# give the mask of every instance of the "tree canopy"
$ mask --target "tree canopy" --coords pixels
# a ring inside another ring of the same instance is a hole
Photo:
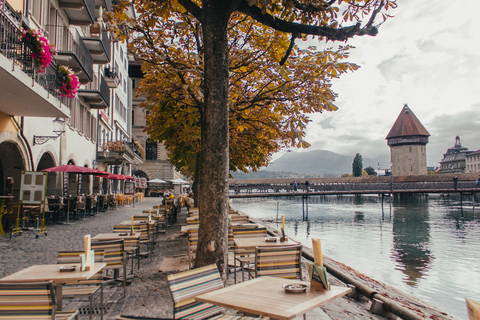
[[[243,171],[247,166],[256,167],[265,164],[269,155],[283,145],[307,146],[303,139],[309,113],[335,109],[333,102],[335,95],[330,89],[329,79],[354,68],[352,64],[340,61],[346,57],[348,46],[316,51],[312,48],[301,50],[295,46],[297,39],[311,35],[321,44],[330,41],[345,41],[354,36],[375,35],[378,27],[388,16],[386,11],[396,6],[396,0],[306,0],[302,1],[294,0],[134,0],[120,2],[114,16],[119,37],[133,31],[135,53],[147,62],[144,69],[147,73],[145,88],[149,105],[155,115],[148,119],[152,128],[152,136],[162,140],[167,136],[175,145],[167,147],[180,168],[191,170],[194,156],[184,156],[197,152],[195,173],[200,197],[200,226],[195,266],[216,262],[222,273],[226,265],[228,222],[228,172],[232,167]],[[137,15],[135,20],[129,19],[124,9],[130,4],[134,5]]]

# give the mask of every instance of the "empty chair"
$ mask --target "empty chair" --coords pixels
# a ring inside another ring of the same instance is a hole
[[[91,249],[95,251],[104,251],[104,262],[108,265],[103,269],[106,271],[113,270],[114,272],[113,280],[122,281],[124,290],[124,297],[126,290],[126,265],[125,261],[124,240],[112,240],[104,241],[92,240],[91,245]],[[123,268],[123,279],[119,279],[119,270]]]
[[[216,265],[210,265],[175,274],[171,274],[167,277],[174,304],[174,319],[203,319],[207,318],[214,319],[249,319],[245,317],[235,316],[228,316],[223,314],[224,308],[207,303],[199,302],[195,301],[195,296],[204,293],[223,288],[223,284]]]
[[[59,320],[63,320],[78,319],[78,311],[62,311],[56,312],[56,300],[53,282],[38,282],[36,283],[0,283],[0,319],[5,320],[19,319],[26,320],[40,320],[44,319]]]
[[[101,317],[103,320],[103,269],[88,280],[81,281],[77,281],[70,283],[64,283],[62,291],[62,296],[88,296],[90,308],[89,319],[92,319],[93,309],[93,294],[100,290],[101,310]],[[81,254],[86,253],[83,251],[59,251],[57,255],[57,264],[64,264],[81,263]],[[95,253],[94,262],[104,262],[104,251],[98,250]]]
[[[234,247],[234,282],[237,283],[236,274],[236,264],[238,260],[242,273],[242,281],[244,281],[244,268],[255,261],[255,250],[253,247],[252,249],[238,248]],[[249,228],[243,227],[231,227],[233,238],[240,238],[263,237],[267,237],[267,232],[266,227]]]
[[[193,261],[195,258],[197,248],[198,238],[198,228],[190,229],[188,231],[188,254],[189,268],[191,269],[193,265]]]
[[[293,279],[302,279],[301,261],[302,249],[302,245],[291,245],[287,246],[273,246],[257,247],[255,255],[255,277],[264,276],[272,276]]]

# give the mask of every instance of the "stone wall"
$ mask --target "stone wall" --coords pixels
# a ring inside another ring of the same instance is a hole
[[[427,174],[426,155],[426,149],[424,145],[400,145],[398,146],[391,146],[392,176],[423,175]]]

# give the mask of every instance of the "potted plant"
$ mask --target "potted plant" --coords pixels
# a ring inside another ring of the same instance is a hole
[[[43,35],[42,31],[38,30],[30,29],[27,30],[23,29],[22,32],[22,39],[25,44],[31,49],[31,56],[35,62],[36,70],[40,72],[45,72],[45,70],[50,64],[52,60],[53,55],[57,54],[57,50],[55,46],[49,43],[48,39]]]
[[[70,98],[75,98],[77,91],[81,84],[80,84],[77,76],[76,76],[71,68],[61,65],[58,68],[58,79],[60,87],[59,90],[62,97],[66,96]]]

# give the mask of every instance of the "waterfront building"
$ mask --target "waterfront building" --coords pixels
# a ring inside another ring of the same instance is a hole
[[[440,162],[440,173],[456,173],[465,172],[466,164],[466,156],[469,148],[462,147],[460,137],[456,135],[455,139],[455,143],[453,147],[447,149],[447,152],[443,155],[443,159]]]
[[[390,147],[391,163],[391,174],[394,176],[421,175],[427,174],[426,157],[426,145],[428,142],[429,133],[407,105],[404,106],[391,129],[386,138],[388,146]]]
[[[134,149],[128,125],[130,121],[130,102],[128,80],[128,61],[125,43],[112,43],[112,35],[108,32],[103,13],[112,9],[112,0],[71,0],[67,2],[44,0],[3,0],[0,4],[0,20],[2,28],[0,35],[0,193],[4,195],[6,178],[13,177],[15,201],[18,197],[21,171],[37,171],[54,166],[69,164],[96,168],[116,173],[131,174],[131,164],[143,161],[141,153]],[[52,52],[52,62],[43,69],[42,64],[34,55],[36,48],[22,36],[22,30],[40,30],[50,44],[56,45],[56,53]],[[107,180],[83,175],[80,193],[106,191]],[[61,90],[67,78],[60,70],[67,68],[74,73],[81,85],[77,93],[69,96]],[[63,191],[61,174],[49,174],[47,189],[49,194],[61,195]],[[76,194],[77,175],[69,175],[69,192]],[[62,128],[52,128],[52,123],[65,124]],[[117,183],[114,188],[121,188]]]
[[[139,106],[146,101],[145,95],[136,93],[136,91],[144,74],[141,69],[142,62],[138,61],[130,61],[129,70],[129,74],[132,81],[133,94],[132,95],[132,134],[135,140],[141,144],[145,151],[145,161],[141,163],[135,163],[132,168],[132,172],[137,176],[150,180],[158,178],[168,182],[174,179],[181,179],[184,177],[170,164],[167,151],[161,142],[152,140],[146,129],[146,118],[148,114],[148,109]],[[172,184],[168,183],[162,186],[168,188],[172,188]]]
[[[480,172],[480,150],[475,150],[477,151],[467,151],[465,157],[465,172]]]

